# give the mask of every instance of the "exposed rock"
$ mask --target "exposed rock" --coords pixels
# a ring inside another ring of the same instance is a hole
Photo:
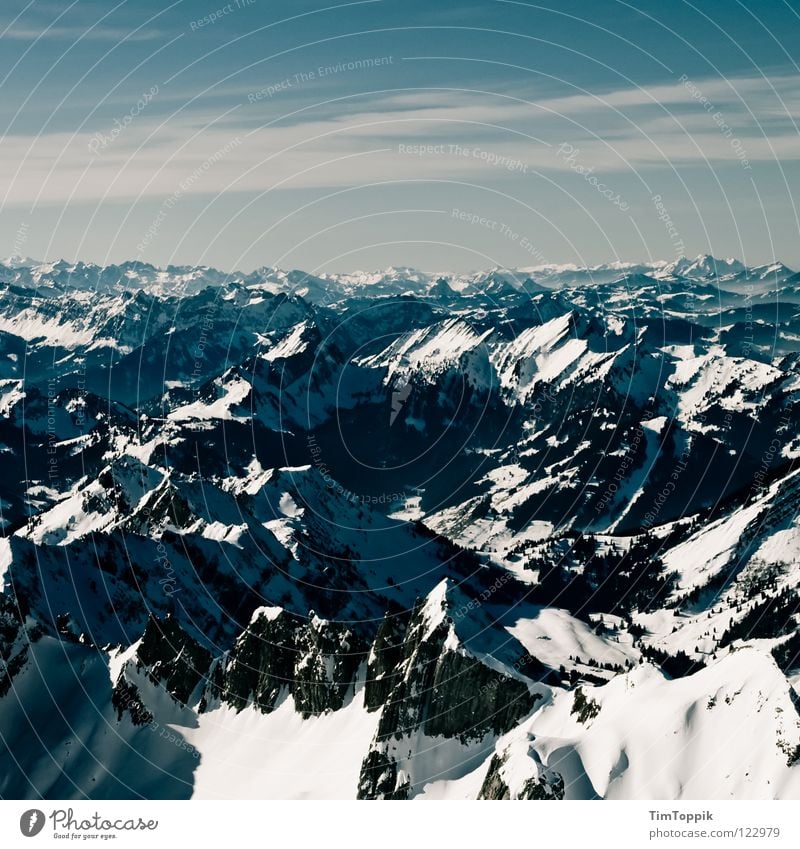
[[[600,705],[595,701],[585,695],[581,686],[574,690],[574,696],[573,705],[570,712],[577,715],[578,722],[585,723],[597,716],[600,711]]]
[[[292,693],[298,711],[306,717],[342,708],[348,694],[353,692],[358,669],[366,654],[366,645],[346,626],[317,618],[313,613],[306,621],[278,608],[262,608],[216,670],[205,699],[205,704],[215,696],[239,710],[251,704],[266,714],[275,708],[282,692]]]
[[[366,647],[349,628],[338,623],[325,621],[312,615],[307,626],[300,631],[298,643],[301,654],[295,667],[292,691],[297,709],[306,717],[342,708],[348,693],[353,693],[357,671],[366,653]]]
[[[478,795],[478,799],[483,800],[508,800],[511,798],[509,789],[501,775],[501,768],[505,761],[498,754],[492,756],[487,773]]]
[[[398,788],[398,779],[399,775],[396,762],[381,751],[372,749],[367,755],[362,766],[357,796],[358,799],[407,799],[411,785],[407,780],[402,781]]]
[[[564,796],[564,781],[560,773],[544,767],[536,753],[530,750],[521,754],[507,749],[501,754],[495,753],[490,762],[485,778],[478,795],[478,800],[562,800]],[[524,757],[524,763],[517,762],[516,772],[531,773],[523,779],[509,777],[507,769],[510,759]]]
[[[417,604],[408,627],[402,650],[402,658],[392,678],[396,681],[383,709],[372,747],[363,764],[359,787],[360,798],[389,798],[386,788],[392,783],[391,794],[396,792],[390,775],[397,776],[399,752],[409,748],[403,742],[409,736],[420,732],[432,737],[455,738],[466,744],[504,733],[532,710],[540,696],[531,693],[527,685],[521,681],[487,666],[465,649],[456,633],[455,626],[449,615],[448,582],[442,582],[424,602]],[[410,777],[403,781],[408,784],[408,795],[414,787]]]
[[[418,604],[409,624],[403,646],[402,659],[396,671],[397,684],[390,694],[378,727],[378,739],[399,738],[405,732],[421,728],[431,736],[457,737],[463,742],[480,739],[489,733],[501,734],[530,712],[539,696],[532,695],[524,682],[490,668],[468,652],[460,642],[448,613],[447,596],[431,604],[433,595],[440,591],[438,587],[424,603]]]
[[[188,704],[193,693],[200,682],[206,678],[211,661],[211,653],[188,635],[178,624],[173,617],[169,616],[162,620],[151,616],[140,644],[137,650],[137,660],[147,668],[149,676],[154,683],[162,685],[176,700],[183,704]]]
[[[33,624],[26,625],[23,621],[23,612],[16,606],[12,596],[0,595],[0,697],[4,696],[10,689],[13,677],[22,669],[28,657],[28,645],[40,638],[43,630],[37,625]]]
[[[112,692],[111,704],[117,713],[117,718],[120,722],[126,712],[130,715],[131,722],[136,726],[149,724],[153,722],[154,716],[145,706],[137,687],[121,675]]]
[[[399,672],[398,667],[403,658],[404,645],[407,623],[400,616],[387,613],[380,625],[369,655],[365,688],[365,704],[368,710],[373,711],[382,708],[398,681]]]
[[[290,689],[293,683],[298,641],[297,631],[301,628],[299,621],[279,608],[267,608],[256,612],[253,620],[228,654],[216,665],[210,688],[212,698],[215,694],[221,701],[234,707],[238,712],[250,704],[265,714],[274,709],[282,690]]]
[[[563,800],[564,796],[564,781],[560,774],[551,772],[549,779],[543,775],[538,777],[532,777],[526,780],[520,793],[516,798],[530,800]]]

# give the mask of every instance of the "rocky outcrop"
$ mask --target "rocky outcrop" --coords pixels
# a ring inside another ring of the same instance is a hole
[[[409,749],[408,738],[421,733],[430,737],[454,738],[465,745],[502,734],[531,712],[540,696],[531,692],[527,684],[517,678],[489,666],[468,651],[460,640],[450,615],[449,584],[444,580],[424,602],[417,605],[407,629],[400,662],[392,676],[394,686],[386,700],[371,749],[363,763],[359,784],[358,798],[397,798],[398,791],[408,795],[413,791],[413,764],[400,765],[402,751]]]
[[[403,800],[409,797],[410,784],[403,774],[398,769],[397,762],[384,751],[372,748],[368,753],[362,765],[359,782],[358,799],[376,799]]]
[[[509,788],[501,774],[501,768],[505,762],[498,754],[492,756],[487,773],[477,799],[486,800],[508,800],[511,798]]]
[[[299,657],[295,666],[292,690],[296,708],[306,717],[340,709],[344,704],[348,695],[354,692],[356,673],[366,654],[366,647],[349,628],[341,624],[321,619],[312,614],[306,627],[301,629],[298,634]]]
[[[421,729],[430,736],[458,737],[462,742],[483,738],[487,734],[501,734],[529,712],[539,697],[531,694],[525,683],[486,665],[468,651],[460,641],[449,613],[448,582],[444,580],[423,603],[418,604],[408,626],[400,663],[395,674],[397,682],[388,697],[378,729],[378,738],[398,737],[410,730]]]
[[[528,752],[523,756],[525,761],[522,765],[517,764],[517,769],[510,773],[507,769],[511,752],[507,750],[501,754],[495,753],[492,757],[478,796],[478,800],[563,800],[565,791],[563,778],[558,772],[544,768],[535,752]]]
[[[42,634],[42,630],[38,625],[24,621],[23,612],[16,604],[13,597],[0,594],[0,697],[4,696],[11,687],[13,677],[21,670],[27,660],[29,644],[39,639]]]
[[[115,685],[112,694],[111,703],[116,712],[118,721],[122,721],[124,714],[128,714],[133,725],[138,726],[151,724],[154,719],[153,714],[145,705],[138,688],[122,674]]]
[[[210,688],[201,705],[201,709],[206,709],[208,700],[218,700],[233,707],[238,711],[251,705],[265,714],[273,710],[282,691],[291,688],[297,651],[297,633],[300,624],[280,608],[264,608],[256,612],[250,624],[231,650],[215,666]]]
[[[193,694],[200,683],[206,680],[212,658],[210,651],[202,646],[185,632],[171,615],[161,619],[151,616],[136,653],[137,665],[146,667],[148,675],[154,683],[163,687],[174,699],[185,705],[189,703]]]
[[[382,708],[393,690],[399,681],[399,666],[402,661],[408,624],[407,619],[395,614],[387,613],[380,625],[369,653],[365,686],[365,704],[368,710],[373,711]]]
[[[321,619],[312,612],[306,620],[276,607],[257,610],[250,624],[231,650],[216,664],[201,706],[204,711],[214,699],[240,710],[250,705],[265,713],[273,711],[283,693],[293,696],[296,708],[305,718],[341,708],[354,690],[358,669],[366,657],[367,645],[346,625]]]

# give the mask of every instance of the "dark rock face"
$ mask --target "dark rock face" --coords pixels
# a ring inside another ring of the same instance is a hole
[[[562,777],[558,774],[552,773],[549,778],[544,776],[534,777],[527,779],[522,790],[517,798],[529,800],[563,800],[564,796],[564,782]]]
[[[301,654],[295,668],[292,692],[296,707],[305,718],[342,707],[348,694],[353,692],[357,671],[366,654],[366,647],[350,629],[340,624],[317,619],[312,616],[308,626],[300,630],[298,643]]]
[[[161,619],[151,616],[137,652],[137,659],[140,664],[145,666],[152,681],[162,686],[181,704],[187,704],[199,683],[206,678],[211,662],[211,653],[205,648],[201,646],[184,631],[171,616]]]
[[[125,713],[129,714],[132,723],[136,726],[147,725],[153,722],[154,716],[145,706],[138,689],[134,684],[126,680],[123,673],[117,682],[112,692],[112,705],[117,713],[117,720],[121,721]]]
[[[397,684],[389,695],[377,732],[378,739],[399,738],[405,732],[419,728],[431,736],[457,737],[463,742],[480,739],[489,733],[500,734],[510,729],[516,721],[530,712],[538,697],[531,695],[526,685],[519,681],[494,671],[467,653],[444,647],[452,625],[447,616],[428,632],[421,606],[418,606],[408,628],[401,661],[395,674]]]
[[[487,773],[478,795],[478,800],[509,800],[511,797],[509,788],[503,779],[500,770],[505,760],[496,754],[491,759]]]
[[[251,704],[265,714],[274,709],[281,691],[292,686],[297,649],[297,631],[300,625],[283,611],[275,619],[263,614],[258,615],[237,641],[234,647],[216,666],[210,693],[239,711]]]
[[[373,749],[367,755],[362,766],[357,796],[358,799],[388,799],[392,800],[407,799],[410,787],[409,782],[402,782],[398,788],[398,774],[397,763],[383,752]]]
[[[4,696],[10,689],[13,677],[22,669],[28,657],[28,644],[37,640],[41,635],[41,629],[36,626],[26,628],[23,622],[22,612],[19,610],[10,596],[0,595],[0,697]]]
[[[407,623],[399,616],[387,614],[381,623],[372,646],[367,667],[367,677],[365,685],[365,704],[368,710],[373,711],[383,707],[399,679],[398,667],[403,659]]]
[[[472,737],[483,737],[486,733],[500,734],[510,729],[520,719],[531,711],[537,699],[522,682],[496,672],[475,659],[455,652],[444,652],[436,663],[429,713],[425,721],[425,731],[432,736],[459,737],[463,742]]]
[[[507,760],[507,756],[496,754],[491,759],[487,773],[478,796],[478,800],[535,800],[539,801],[550,800],[562,800],[564,796],[564,782],[562,776],[555,771],[542,769],[539,763],[538,774],[533,775],[525,780],[520,790],[512,796],[511,791],[502,775],[502,768]]]
[[[524,683],[489,668],[460,648],[444,647],[451,635],[452,621],[446,616],[433,626],[427,619],[423,605],[418,605],[408,627],[401,661],[392,677],[396,682],[385,703],[373,744],[363,764],[359,786],[359,798],[397,798],[397,760],[395,755],[402,747],[401,741],[408,735],[421,731],[427,735],[456,738],[463,743],[482,740],[489,735],[501,735],[532,710],[539,696],[532,695]],[[410,778],[405,791],[406,796],[412,791]]]
[[[274,709],[282,692],[289,692],[294,698],[296,708],[305,718],[341,708],[354,689],[358,670],[366,655],[367,645],[345,625],[319,619],[312,615],[308,621],[279,610],[275,615],[259,614],[215,670],[205,701],[215,697],[239,710],[251,704],[266,714]]]

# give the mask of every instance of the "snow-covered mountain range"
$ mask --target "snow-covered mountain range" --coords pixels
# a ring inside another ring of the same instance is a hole
[[[409,268],[336,275],[262,268],[247,274],[133,262],[110,266],[11,258],[0,265],[0,580],[0,798],[800,798],[800,467],[800,275],[780,263],[755,267],[702,255],[693,260],[427,274]]]

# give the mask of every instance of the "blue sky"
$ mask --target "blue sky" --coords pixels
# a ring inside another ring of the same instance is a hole
[[[210,264],[228,270],[270,265],[319,271],[408,265],[433,270],[673,258],[680,253],[739,257],[752,264],[779,258],[799,268],[800,92],[795,48],[800,34],[800,7],[782,0],[534,2],[506,0],[475,2],[292,2],[257,0],[158,2],[12,2],[0,10],[0,147],[5,178],[0,187],[0,253],[111,262],[137,258],[156,263]]]

